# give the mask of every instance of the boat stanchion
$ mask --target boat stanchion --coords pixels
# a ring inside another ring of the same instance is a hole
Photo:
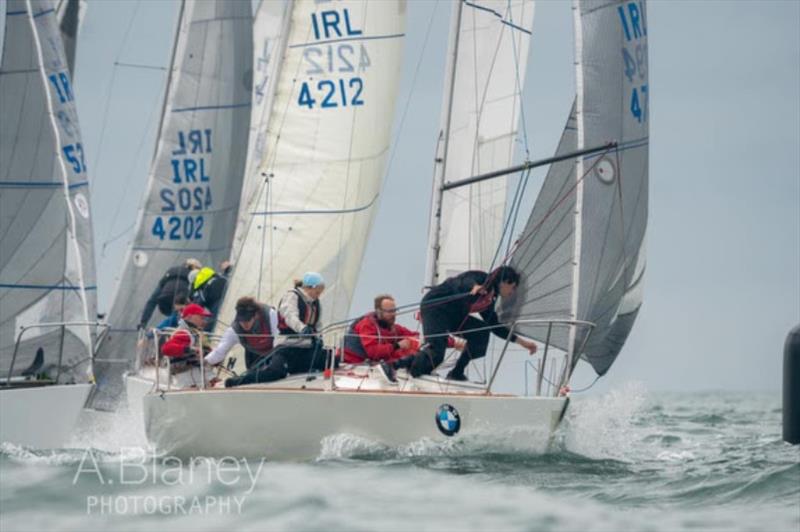
[[[789,332],[786,340],[784,350],[783,383],[783,440],[792,444],[800,444],[800,323]]]

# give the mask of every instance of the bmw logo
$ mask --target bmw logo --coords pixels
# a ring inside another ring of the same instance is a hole
[[[435,416],[435,421],[440,432],[447,436],[452,436],[459,432],[461,424],[460,416],[457,410],[449,404],[442,404],[438,409]]]

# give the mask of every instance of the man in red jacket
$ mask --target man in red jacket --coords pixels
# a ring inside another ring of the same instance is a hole
[[[362,316],[351,323],[346,336],[344,347],[344,363],[360,364],[366,361],[377,362],[384,360],[393,361],[415,352],[419,347],[419,333],[396,323],[396,303],[392,296],[387,294],[381,294],[374,299],[374,311]]]
[[[394,298],[388,294],[381,294],[375,298],[374,303],[375,310],[355,320],[348,329],[344,347],[344,362],[355,364],[367,362],[377,363],[383,361],[391,362],[416,352],[420,347],[419,334],[401,325],[396,323],[397,306]],[[448,342],[449,347],[463,348],[463,342],[455,342],[451,337]]]
[[[181,318],[178,327],[172,335],[164,344],[161,349],[161,354],[175,358],[179,358],[198,353],[200,344],[200,333],[206,325],[207,319],[213,315],[202,306],[195,303],[192,303],[185,306],[181,314]]]

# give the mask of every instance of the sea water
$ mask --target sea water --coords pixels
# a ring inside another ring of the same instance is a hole
[[[326,439],[319,457],[304,463],[241,462],[232,458],[190,461],[167,457],[152,458],[137,424],[121,413],[112,425],[95,431],[87,426],[69,449],[35,451],[6,444],[0,449],[0,531],[21,530],[439,530],[765,530],[800,531],[800,448],[781,441],[780,396],[776,393],[650,393],[634,384],[603,394],[574,397],[567,418],[550,449],[511,447],[490,437],[475,441],[452,439],[444,443],[422,441],[395,449],[342,433]]]

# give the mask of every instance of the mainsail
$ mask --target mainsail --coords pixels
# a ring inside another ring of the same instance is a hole
[[[166,270],[193,257],[214,268],[229,256],[239,203],[245,160],[251,104],[252,62],[252,14],[249,0],[187,1],[182,3],[164,106],[155,153],[132,244],[127,254],[108,321],[111,327],[108,337],[101,345],[99,358],[131,360],[135,354],[136,328],[146,301]]]
[[[593,331],[576,326],[564,331],[553,331],[550,342],[560,348],[586,359],[600,376],[610,368],[631,329],[640,305],[644,262],[643,252],[648,200],[648,153],[649,137],[646,9],[643,1],[582,0],[573,4],[576,38],[577,98],[558,149],[559,154],[615,142],[616,146],[602,152],[555,164],[551,167],[526,227],[519,239],[512,263],[523,272],[523,285],[513,313],[516,317],[579,320],[594,323]],[[543,339],[543,328],[523,324],[521,332]]]
[[[453,4],[448,61],[433,190],[426,283],[432,285],[455,273],[471,269],[488,269],[499,259],[496,255],[502,236],[506,208],[507,180],[503,177],[441,192],[442,184],[505,168],[510,165],[515,152],[521,104],[534,11],[533,0],[463,0]]]
[[[18,334],[22,327],[46,323],[85,323],[67,326],[63,331],[58,327],[34,328],[27,331],[19,348],[15,368],[23,369],[29,364],[38,348],[43,347],[48,362],[55,363],[63,352],[62,365],[86,365],[92,354],[94,328],[84,324],[96,318],[96,295],[93,244],[87,171],[71,79],[52,2],[41,0],[10,0],[6,6],[3,53],[0,65],[0,372],[8,372]]]
[[[328,288],[323,296],[324,319],[328,324],[346,318],[370,226],[375,211],[389,145],[399,79],[406,4],[401,0],[370,2],[363,0],[345,0],[333,3],[294,1],[277,50],[282,50],[279,73],[276,79],[268,123],[265,155],[258,169],[246,178],[259,184],[254,194],[242,200],[242,214],[249,217],[239,228],[237,260],[220,317],[230,321],[237,298],[247,294],[274,305],[306,269],[322,272]]]

